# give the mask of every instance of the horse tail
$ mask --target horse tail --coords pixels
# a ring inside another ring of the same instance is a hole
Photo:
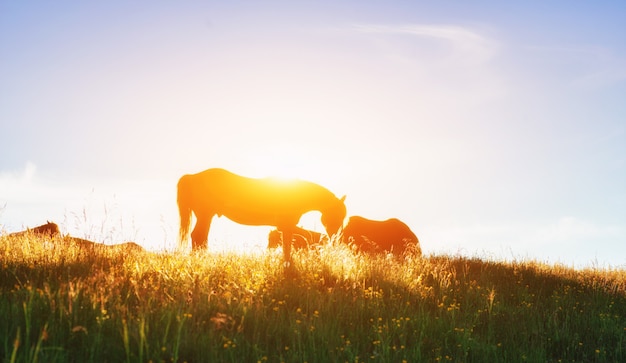
[[[177,202],[179,210],[180,218],[179,243],[180,247],[184,246],[187,242],[191,221],[191,216],[192,210],[191,206],[192,200],[192,195],[190,175],[184,175],[179,180],[177,187]]]

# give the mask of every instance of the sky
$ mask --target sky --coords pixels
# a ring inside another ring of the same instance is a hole
[[[218,166],[252,178],[274,175],[311,180],[346,198],[347,213],[373,219],[401,218],[417,234],[425,254],[448,254],[503,260],[534,260],[577,267],[626,268],[626,3],[619,1],[537,1],[515,2],[485,1],[147,1],[0,1],[0,231],[11,232],[53,221],[67,234],[111,243],[133,240],[152,250],[175,248],[178,225],[175,185],[181,176]],[[210,251],[263,249],[269,228],[246,227],[216,217],[209,239]],[[300,220],[303,227],[320,230],[319,214],[311,213]]]

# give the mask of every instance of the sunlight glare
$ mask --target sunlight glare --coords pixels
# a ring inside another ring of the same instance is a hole
[[[339,197],[339,191],[333,190],[340,184],[336,177],[336,171],[325,161],[323,150],[309,150],[305,148],[298,148],[296,145],[288,148],[277,148],[251,157],[243,163],[241,171],[237,168],[232,170],[243,175],[256,178],[272,177],[281,180],[292,180],[296,179],[310,181],[321,185],[332,191]]]
[[[281,155],[273,155],[266,157],[255,157],[251,162],[251,172],[253,177],[272,177],[283,180],[298,179],[307,179],[307,171],[304,163],[292,155],[285,154]]]

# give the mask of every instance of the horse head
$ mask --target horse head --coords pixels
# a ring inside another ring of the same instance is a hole
[[[343,225],[346,214],[346,209],[344,201],[346,197],[345,194],[342,198],[338,199],[330,206],[326,210],[322,212],[321,221],[329,237],[331,237],[336,234]]]
[[[47,223],[43,225],[36,227],[31,230],[34,234],[39,234],[46,235],[52,237],[53,237],[60,234],[60,232],[59,228],[57,224],[48,220],[47,219]]]

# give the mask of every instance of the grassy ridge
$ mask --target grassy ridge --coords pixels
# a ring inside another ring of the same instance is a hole
[[[294,255],[294,268],[284,271],[280,253],[257,256],[199,254],[159,254],[83,249],[27,236],[0,238],[0,355],[4,362],[53,362],[57,361],[98,362],[410,362],[422,361],[483,362],[626,362],[626,270],[576,270],[530,262],[502,263],[455,257],[438,256],[401,261],[355,255],[342,246]]]

